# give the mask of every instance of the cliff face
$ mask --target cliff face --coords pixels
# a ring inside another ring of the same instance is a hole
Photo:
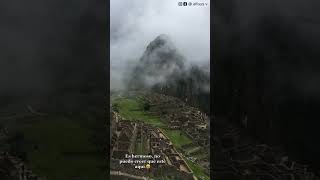
[[[208,113],[210,104],[209,99],[210,86],[209,69],[195,65],[191,65],[191,67],[187,67],[185,58],[183,56],[177,49],[167,35],[160,35],[148,45],[138,64],[132,73],[132,77],[129,83],[129,89],[149,90],[169,95],[181,98],[189,104],[195,106],[199,107],[204,111]]]
[[[318,81],[320,80],[319,67],[319,60],[320,54],[316,51],[320,46],[319,22],[314,18],[320,16],[318,12],[303,11],[302,7],[316,7],[320,5],[314,1],[313,5],[296,2],[291,2],[289,6],[271,1],[260,3],[264,5],[273,5],[277,12],[267,8],[263,9],[263,13],[256,11],[252,11],[239,16],[238,12],[243,12],[251,6],[261,10],[262,7],[249,0],[245,0],[241,6],[233,1],[217,4],[215,17],[215,31],[213,35],[215,40],[214,61],[214,87],[213,91],[214,101],[214,116],[219,117],[224,117],[244,128],[250,134],[265,143],[283,146],[293,157],[304,162],[312,164],[315,168],[320,168],[320,146],[315,139],[320,136],[318,129],[320,126],[318,108],[320,104],[320,89]],[[228,6],[232,7],[231,11],[226,10]]]
[[[173,44],[170,39],[167,35],[161,35],[151,42],[150,42],[137,65],[132,74],[133,77],[130,83],[130,88],[150,88],[157,84],[166,82],[171,79],[175,79],[181,75],[185,69],[184,64],[185,59],[178,51]]]

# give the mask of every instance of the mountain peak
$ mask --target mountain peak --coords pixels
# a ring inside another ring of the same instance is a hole
[[[160,34],[162,35],[157,36],[154,40],[150,42],[145,51],[142,57],[140,62],[146,65],[147,66],[151,66],[155,67],[159,69],[167,69],[168,67],[173,65],[180,69],[181,68],[183,68],[184,64],[184,59],[175,46],[168,35],[164,34]]]
[[[155,39],[156,42],[156,40],[160,41],[163,41],[168,42],[166,41],[171,41],[171,38],[166,34],[162,34],[158,35]]]
[[[146,53],[148,53],[148,54],[153,52],[153,51],[164,47],[169,50],[174,50],[176,49],[172,41],[171,42],[171,38],[167,35],[165,34],[161,34],[157,36],[154,40],[150,42],[148,46],[147,45]]]

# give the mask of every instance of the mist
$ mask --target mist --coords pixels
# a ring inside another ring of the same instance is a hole
[[[139,59],[143,54],[148,44],[155,39],[158,35],[163,34],[168,35],[173,43],[185,58],[187,64],[196,64],[198,65],[209,64],[210,56],[210,1],[200,1],[208,3],[208,6],[178,6],[179,1],[175,0],[155,1],[144,0],[136,2],[128,0],[111,0],[110,5],[110,67],[111,89],[123,89],[125,86],[125,80],[132,68],[138,63]]]

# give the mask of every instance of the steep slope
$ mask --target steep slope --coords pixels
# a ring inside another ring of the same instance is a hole
[[[142,90],[149,90],[181,98],[189,104],[195,106],[197,106],[207,113],[209,113],[209,96],[210,88],[209,69],[206,69],[193,64],[188,68],[186,64],[186,60],[182,54],[181,54],[167,35],[160,35],[148,45],[145,51],[140,59],[139,63],[132,72],[132,77],[129,83],[129,89]]]
[[[148,45],[145,51],[140,59],[139,63],[136,67],[133,72],[133,77],[130,83],[130,88],[149,88],[155,85],[155,84],[162,83],[173,77],[178,76],[184,69],[184,62],[185,60],[181,54],[177,50],[167,35],[160,35]]]

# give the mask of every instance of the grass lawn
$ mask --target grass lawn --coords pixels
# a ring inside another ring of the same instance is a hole
[[[201,150],[201,147],[199,146],[197,146],[186,150],[187,154],[193,153],[197,152]]]
[[[189,138],[183,133],[182,134],[180,130],[175,130],[163,129],[164,133],[168,136],[170,140],[176,147],[181,148],[181,146],[192,143],[192,140]]]
[[[144,112],[140,104],[137,99],[133,98],[128,99],[126,98],[120,98],[113,101],[113,104],[118,104],[119,108],[119,113],[125,118],[129,120],[134,120],[132,119],[140,120],[148,124],[154,125],[158,127],[164,126],[164,124],[159,117],[153,116]]]
[[[143,149],[141,145],[141,143],[136,143],[135,146],[135,154],[143,154]]]
[[[202,180],[204,178],[205,180],[209,180],[211,178],[205,174],[203,168],[200,166],[196,164],[189,160],[185,159],[188,164],[192,170],[195,176],[198,177],[199,180]]]
[[[167,127],[165,123],[163,123],[159,117],[148,114],[143,111],[141,105],[137,99],[133,98],[128,99],[122,98],[123,99],[118,99],[113,102],[114,103],[118,104],[119,108],[119,113],[125,118],[130,120],[131,119],[136,119],[141,120],[146,123],[154,125],[158,127],[166,128]],[[173,130],[165,129],[164,131],[166,134],[168,136],[175,146],[181,148],[181,146],[187,144],[192,143],[192,140],[187,137],[184,133],[179,133],[182,131],[178,130]]]
[[[90,179],[103,180],[106,178],[107,174],[102,168],[107,166],[105,160],[101,153],[99,153],[97,146],[90,141],[92,131],[82,125],[77,121],[62,117],[58,118],[46,119],[36,119],[32,122],[25,124],[21,130],[24,134],[28,142],[27,153],[30,168],[37,174],[47,177],[50,180],[69,180],[76,177],[80,179]],[[38,145],[38,149],[34,149],[34,145]]]

